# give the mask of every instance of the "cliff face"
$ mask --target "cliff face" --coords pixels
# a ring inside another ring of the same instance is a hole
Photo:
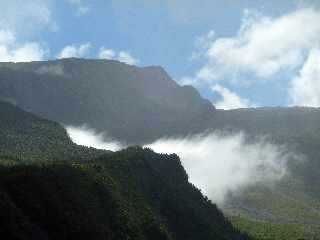
[[[24,109],[49,119],[65,124],[79,125],[86,124],[95,129],[106,132],[112,137],[131,143],[138,143],[150,141],[160,137],[168,135],[183,134],[185,129],[196,130],[201,122],[205,121],[215,110],[209,101],[203,99],[193,87],[182,87],[172,80],[161,67],[153,67],[139,68],[114,61],[100,60],[66,59],[57,61],[22,63],[0,63],[0,99],[11,102]]]

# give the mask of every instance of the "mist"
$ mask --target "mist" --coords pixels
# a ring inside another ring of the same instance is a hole
[[[261,184],[271,186],[282,178],[288,173],[287,166],[288,160],[295,156],[288,151],[286,147],[273,144],[265,137],[258,138],[253,142],[248,143],[246,133],[228,134],[223,133],[216,133],[197,135],[184,138],[172,138],[160,139],[143,147],[150,148],[159,153],[175,153],[179,155],[181,161],[189,176],[189,181],[199,188],[209,199],[221,206],[225,201],[229,193],[236,194],[246,187],[257,184]],[[74,127],[67,127],[68,134],[76,144],[115,151],[127,147],[120,143],[112,141],[107,138],[106,134],[99,134],[95,131],[89,128],[85,127],[78,128]]]
[[[90,128],[85,125],[84,125],[80,127],[68,126],[65,127],[69,136],[73,142],[79,145],[83,146],[92,147],[98,149],[102,149],[106,150],[115,151],[121,150],[124,146],[118,142],[107,137],[108,136],[104,133],[98,133],[93,129]]]
[[[203,194],[219,205],[224,203],[229,193],[238,194],[243,188],[257,184],[261,184],[271,186],[278,181],[288,173],[287,166],[287,162],[293,155],[288,152],[285,146],[277,146],[269,142],[266,137],[261,137],[253,143],[248,143],[245,133],[230,134],[228,135],[217,133],[210,133],[212,134],[191,136],[183,139],[161,139],[149,145],[154,151],[161,153],[175,153],[179,155],[181,161],[189,176],[189,181],[199,188]]]

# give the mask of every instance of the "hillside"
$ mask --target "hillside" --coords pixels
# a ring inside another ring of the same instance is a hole
[[[310,133],[320,129],[320,108],[296,107],[287,108],[283,107],[264,107],[262,108],[257,108],[226,110],[218,110],[214,118],[209,127],[215,129],[227,128],[230,130],[237,131],[241,130],[253,135],[270,135],[279,140],[290,141],[292,137],[295,137]]]
[[[230,110],[228,111],[215,109],[210,102],[202,98],[195,88],[178,86],[161,67],[149,67],[141,68],[124,64],[116,61],[73,59],[25,63],[0,63],[0,99],[45,118],[56,121],[62,124],[80,126],[84,124],[100,132],[105,132],[110,137],[129,144],[139,144],[146,143],[165,136],[185,136],[195,133],[217,131],[237,132],[242,131],[246,133],[248,142],[254,142],[256,137],[267,136],[272,143],[287,146],[288,150],[302,157],[303,161],[290,161],[288,164],[290,175],[278,183],[272,189],[256,186],[244,190],[242,195],[230,198],[224,212],[236,216],[240,214],[251,221],[260,220],[286,224],[302,224],[303,229],[308,222],[315,223],[315,229],[320,225],[320,188],[318,184],[320,177],[319,173],[320,165],[320,109],[299,107],[285,108],[274,107]],[[46,153],[40,142],[28,145],[25,149],[16,147],[8,152],[17,154],[22,149],[24,153],[36,145],[34,152],[41,149],[36,155],[52,159],[64,159],[72,152],[72,159],[87,159],[92,154],[90,149],[75,147],[67,138],[60,142],[67,147],[61,149],[59,143],[52,141],[58,137],[53,135],[50,142],[57,153],[52,156],[51,150]],[[55,134],[65,134],[62,128]],[[73,150],[65,151],[69,145]],[[29,132],[21,137],[34,134]],[[42,135],[49,129],[44,129]],[[20,129],[14,134],[21,133]]]
[[[49,239],[140,239],[221,239],[240,240],[249,238],[234,229],[218,208],[202,195],[200,191],[188,182],[188,177],[177,155],[157,154],[150,150],[137,147],[132,147],[122,151],[113,153],[80,147],[72,143],[64,130],[59,124],[39,118],[16,107],[2,103],[0,107],[0,119],[1,138],[0,147],[0,235],[6,239],[28,240]],[[67,153],[73,151],[72,155]]]
[[[21,161],[47,161],[60,160],[60,161],[72,159],[83,160],[101,155],[104,152],[93,149],[78,146],[71,141],[65,129],[57,123],[40,118],[7,103],[0,102],[0,156],[5,157],[15,158]]]
[[[10,102],[26,110],[48,119],[68,125],[81,125],[86,124],[98,131],[105,131],[111,137],[133,144],[149,141],[171,134],[183,134],[186,128],[191,129],[198,129],[206,116],[214,112],[214,108],[209,101],[202,99],[197,91],[192,87],[188,86],[182,87],[175,83],[161,67],[150,67],[140,68],[115,61],[101,60],[68,59],[54,61],[25,63],[0,63],[0,99]]]

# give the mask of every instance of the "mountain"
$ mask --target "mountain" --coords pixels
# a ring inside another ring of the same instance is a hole
[[[25,63],[0,63],[0,98],[30,112],[65,125],[73,125],[77,126],[86,125],[113,138],[131,145],[148,143],[161,137],[186,136],[191,134],[222,130],[233,132],[245,131],[253,139],[257,136],[269,136],[275,143],[289,145],[292,150],[306,155],[307,161],[302,167],[292,163],[291,169],[308,183],[320,179],[318,172],[320,166],[318,146],[320,129],[320,109],[299,107],[289,108],[265,108],[243,109],[225,111],[216,109],[208,100],[203,99],[193,87],[179,85],[160,67],[147,67],[141,68],[110,60],[71,59]]]
[[[200,127],[207,115],[208,121],[214,108],[210,102],[201,98],[200,94],[192,87],[188,86],[182,87],[175,83],[161,67],[150,67],[140,68],[124,64],[116,61],[75,59],[65,59],[56,61],[23,63],[0,63],[0,99],[10,102],[26,110],[45,118],[59,122],[66,125],[81,125],[86,124],[100,132],[105,131],[111,137],[133,144],[154,140],[163,136],[175,134],[184,134],[186,127],[191,131]]]
[[[225,129],[232,131],[238,131],[242,130],[253,135],[271,135],[280,140],[299,136],[319,129],[320,109],[299,107],[287,108],[279,108],[275,107],[231,110],[218,110],[207,100],[201,97],[197,90],[190,86],[180,86],[160,67],[154,66],[141,68],[110,60],[94,60],[70,58],[59,60],[23,63],[0,63],[0,99],[13,104],[37,115],[63,124],[79,126],[85,124],[99,132],[105,132],[112,138],[131,144],[147,143],[165,136],[183,136],[195,133]]]
[[[104,151],[78,146],[72,143],[63,127],[56,123],[33,115],[7,103],[0,103],[0,132],[1,136],[0,147],[0,236],[5,239],[27,240],[100,239],[143,239],[169,240],[180,239],[216,239],[235,240],[250,239],[235,229],[218,208],[202,195],[200,191],[188,182],[188,176],[183,168],[177,155],[158,154],[149,149],[144,149],[140,147],[133,147],[117,152]]]
[[[320,224],[320,188],[318,184],[320,177],[319,173],[320,165],[320,108],[293,107],[289,108],[273,107],[230,110],[218,110],[207,100],[203,99],[193,87],[179,85],[160,67],[147,67],[141,68],[110,60],[92,60],[71,58],[51,61],[24,63],[0,63],[0,99],[44,118],[52,120],[64,125],[71,125],[80,126],[84,124],[100,132],[105,132],[110,137],[131,145],[148,143],[162,137],[187,136],[191,134],[215,131],[226,131],[230,133],[242,131],[246,133],[247,141],[252,142],[262,136],[267,136],[269,141],[277,145],[284,145],[292,152],[302,157],[303,161],[290,161],[288,164],[290,175],[278,182],[271,188],[267,188],[257,185],[244,190],[242,195],[230,197],[228,205],[223,211],[233,217],[240,215],[249,220],[245,224],[257,221],[267,221],[273,224],[298,224],[303,229],[310,223],[317,228]]]
[[[217,110],[217,113],[214,118],[209,127],[217,129],[226,128],[233,131],[237,131],[241,130],[252,135],[270,135],[280,140],[288,141],[289,138],[300,136],[309,132],[312,132],[316,130],[320,130],[320,108],[302,107],[292,107],[288,108],[284,107],[264,107],[260,108],[226,110]]]

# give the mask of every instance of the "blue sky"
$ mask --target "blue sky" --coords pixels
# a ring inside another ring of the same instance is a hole
[[[90,0],[14,0],[10,1],[0,1],[0,61],[21,61],[42,60],[67,57],[104,58],[113,59],[141,66],[162,65],[174,79],[182,84],[192,84],[207,98],[211,100],[217,107],[226,109],[242,107],[269,106],[289,106],[293,105],[318,107],[320,103],[320,14],[317,1],[270,0],[272,1],[232,0],[221,1],[215,0]]]

